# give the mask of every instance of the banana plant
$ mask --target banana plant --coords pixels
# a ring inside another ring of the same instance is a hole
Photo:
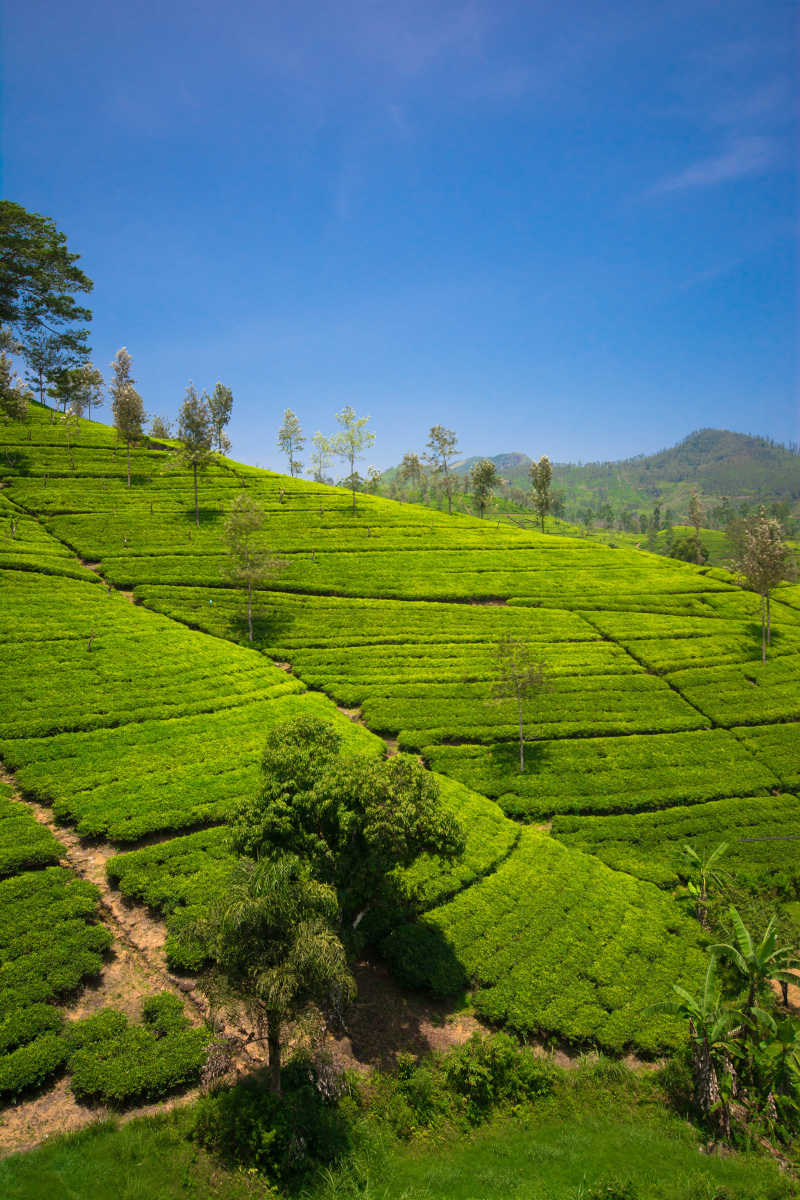
[[[709,960],[702,990],[694,995],[678,984],[671,985],[676,998],[649,1007],[646,1011],[661,1012],[687,1019],[692,1043],[692,1066],[695,1107],[722,1137],[728,1138],[730,1134],[729,1094],[732,1077],[730,1066],[731,1044],[729,1039],[739,1031],[733,1028],[738,1015],[723,1003],[721,987],[717,979],[717,959],[712,956]]]
[[[800,968],[800,958],[793,946],[778,946],[777,916],[773,915],[760,941],[756,943],[735,907],[731,906],[729,913],[735,936],[735,943],[720,943],[708,947],[712,955],[727,959],[738,971],[745,981],[748,989],[744,1012],[750,1020],[757,1020],[756,1010],[759,1006],[755,1003],[770,981],[797,983],[797,976],[792,973]]]
[[[689,892],[695,899],[695,909],[697,918],[703,928],[708,928],[708,904],[709,892],[711,888],[721,889],[729,878],[729,873],[720,869],[719,862],[728,849],[728,843],[722,842],[709,852],[701,856],[689,845],[683,845],[684,873],[687,877],[687,887]]]

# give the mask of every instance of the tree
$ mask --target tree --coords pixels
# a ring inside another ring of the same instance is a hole
[[[126,348],[121,346],[111,364],[113,376],[108,388],[112,401],[112,413],[114,425],[127,447],[127,484],[131,486],[130,455],[131,443],[139,440],[142,435],[145,416],[141,397],[133,386],[135,381],[131,375],[131,357]]]
[[[371,494],[377,494],[380,486],[382,476],[380,471],[376,467],[372,465],[368,467],[367,476],[367,485],[368,489]]]
[[[87,355],[88,329],[78,327],[91,321],[91,311],[75,302],[75,293],[89,293],[93,288],[92,282],[77,265],[80,256],[68,250],[65,235],[58,230],[51,218],[26,210],[18,204],[3,199],[0,203],[0,324],[9,326],[18,336],[22,353],[28,362],[32,339],[43,333],[52,337],[67,366],[77,365]]]
[[[758,1015],[759,1007],[756,1003],[771,980],[796,983],[796,976],[792,973],[800,968],[800,960],[795,949],[787,945],[778,945],[777,916],[771,918],[760,941],[756,943],[735,907],[731,906],[729,914],[734,934],[735,943],[720,943],[708,947],[711,953],[726,959],[737,969],[747,987],[747,998],[745,1002],[745,1017],[752,1021]]]
[[[281,723],[268,733],[262,761],[262,785],[256,797],[243,803],[235,814],[232,833],[233,851],[253,857],[296,854],[309,864],[315,877],[335,888],[343,920],[355,931],[365,913],[383,901],[399,903],[395,868],[409,866],[423,850],[450,857],[463,851],[463,835],[457,822],[442,806],[435,778],[411,755],[399,754],[385,761],[363,754],[343,753],[341,735],[331,724],[313,716],[303,716]]]
[[[473,465],[470,470],[470,483],[474,503],[482,519],[491,500],[494,490],[498,486],[499,480],[495,464],[489,459],[483,458]]]
[[[11,359],[4,351],[0,350],[0,415],[4,420],[19,421],[26,420],[29,396],[23,389],[22,382],[15,373]]]
[[[697,919],[703,928],[708,928],[708,904],[709,892],[712,887],[722,888],[729,875],[719,867],[719,862],[728,849],[728,843],[722,842],[709,852],[701,855],[689,845],[683,846],[684,872],[687,876],[687,884],[690,894],[695,897],[695,908]]]
[[[795,570],[791,549],[783,541],[783,531],[777,519],[766,515],[762,507],[758,516],[749,522],[743,531],[739,556],[735,566],[745,586],[758,593],[761,598],[762,662],[766,662],[766,646],[771,643],[771,623],[770,600],[771,590],[783,580],[794,576]]]
[[[718,983],[716,959],[712,957],[708,963],[703,988],[699,994],[693,995],[676,983],[671,987],[678,999],[649,1006],[646,1012],[661,1012],[687,1019],[692,1043],[692,1067],[695,1107],[705,1120],[714,1126],[719,1135],[726,1138],[730,1136],[730,1112],[727,1100],[720,1085],[720,1078],[729,1075],[730,1038],[735,1017],[723,1004],[721,987]]]
[[[224,538],[230,558],[229,574],[234,581],[245,586],[247,590],[248,635],[251,644],[253,640],[252,598],[253,588],[264,584],[278,573],[285,564],[281,560],[274,558],[266,548],[258,544],[257,535],[263,530],[266,520],[266,513],[247,492],[241,492],[235,497],[224,527]]]
[[[333,454],[344,459],[350,465],[349,477],[351,485],[353,514],[356,514],[356,461],[363,457],[363,451],[374,444],[375,434],[365,428],[370,417],[357,417],[352,407],[348,405],[340,412],[336,414],[336,418],[341,427],[340,432],[335,435],[331,441],[331,450]]]
[[[455,482],[450,472],[450,466],[452,459],[458,451],[457,442],[457,436],[455,432],[440,425],[431,426],[427,447],[429,452],[425,457],[426,461],[430,463],[439,478],[440,484],[448,499],[448,512],[452,515],[452,498],[455,487]]]
[[[541,691],[546,687],[546,668],[542,659],[535,657],[529,644],[518,638],[507,635],[499,638],[494,657],[494,677],[490,697],[497,703],[509,699],[516,699],[518,716],[519,738],[520,772],[525,770],[524,751],[524,732],[523,709],[525,700]]]
[[[303,464],[296,457],[302,450],[305,444],[305,440],[299,420],[291,409],[285,409],[283,422],[278,432],[278,447],[288,456],[290,473],[292,477],[303,472]]]
[[[702,562],[701,556],[700,535],[700,529],[704,516],[702,505],[697,490],[693,488],[691,492],[689,504],[689,519],[695,531],[696,549],[697,556],[696,561],[699,566]]]
[[[225,427],[228,423],[232,414],[233,398],[232,391],[224,385],[218,381],[210,397],[206,397],[212,420],[214,433],[213,442],[218,453],[223,454],[228,452],[231,447],[230,441],[225,432]]]
[[[413,453],[405,453],[398,469],[398,478],[403,482],[409,482],[412,486],[421,487],[424,475],[422,463],[417,455]]]
[[[312,1002],[342,1003],[355,995],[355,985],[347,967],[344,949],[333,928],[337,913],[336,895],[331,887],[312,878],[307,866],[291,855],[255,862],[244,858],[237,863],[224,890],[206,919],[187,930],[187,935],[202,942],[213,965],[204,982],[209,997],[231,999],[245,1005],[261,1040],[267,1040],[270,1089],[275,1096],[281,1094],[281,1035],[284,1024],[298,1017]]]
[[[311,440],[313,448],[311,454],[312,468],[311,472],[315,481],[324,483],[326,476],[326,472],[329,466],[332,453],[331,443],[329,439],[317,431],[313,436]]]
[[[66,357],[62,350],[58,337],[41,329],[27,336],[25,350],[25,358],[27,365],[25,380],[34,392],[38,393],[39,402],[43,404],[50,387],[55,385],[66,364]],[[22,345],[17,348],[22,352]]]
[[[212,459],[213,422],[206,396],[200,397],[190,380],[179,414],[178,437],[181,443],[180,455],[183,464],[192,467],[194,484],[195,524],[199,526],[198,483],[197,478],[198,469],[204,469]]]
[[[171,438],[172,434],[170,422],[158,416],[153,416],[149,433],[151,437],[161,439],[167,439]]]
[[[89,361],[77,367],[64,370],[59,375],[53,390],[64,400],[65,406],[78,417],[82,417],[87,407],[90,420],[92,406],[102,406],[104,381],[101,372]]]
[[[552,469],[548,456],[542,456],[538,462],[532,462],[529,469],[533,494],[533,507],[541,522],[541,532],[544,533],[544,519],[552,510],[552,501],[550,490],[552,479]]]

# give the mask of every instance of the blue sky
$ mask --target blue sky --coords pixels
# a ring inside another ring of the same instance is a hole
[[[189,379],[210,390],[218,378],[234,389],[233,450],[240,459],[280,468],[275,436],[284,408],[294,409],[308,434],[335,430],[334,412],[347,404],[371,418],[377,441],[367,460],[382,468],[423,447],[432,423],[453,427],[465,454],[520,450],[562,461],[612,458],[659,449],[708,424],[800,440],[797,382],[797,112],[794,4],[760,0],[582,3],[349,0],[245,3],[5,0],[2,26],[3,196],[54,218],[94,282],[93,360],[105,371],[118,346],[127,345],[147,411],[175,418]]]

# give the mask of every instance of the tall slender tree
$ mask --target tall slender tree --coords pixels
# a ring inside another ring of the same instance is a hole
[[[355,985],[347,966],[345,951],[333,927],[337,917],[337,900],[333,888],[312,878],[308,867],[292,854],[259,860],[241,859],[232,870],[230,879],[206,919],[196,923],[183,935],[203,946],[211,966],[203,980],[210,998],[237,1001],[247,1010],[259,1039],[267,1041],[270,1090],[277,1096],[281,1094],[281,1037],[285,1024],[298,1018],[312,1002],[341,1003],[355,996]]]
[[[235,497],[224,528],[225,543],[230,557],[229,574],[234,581],[243,585],[247,591],[248,638],[253,643],[252,591],[255,587],[262,586],[277,574],[285,564],[260,543],[259,534],[263,531],[266,521],[264,509],[244,490]]]
[[[534,653],[530,644],[521,639],[506,634],[497,641],[494,659],[494,676],[491,687],[490,699],[497,704],[509,699],[514,699],[517,705],[520,773],[525,769],[524,747],[525,743],[524,718],[525,702],[546,687],[546,666],[543,660]]]
[[[739,556],[735,565],[743,583],[761,596],[762,656],[762,662],[766,662],[766,648],[771,642],[771,622],[770,599],[772,589],[785,579],[794,577],[797,573],[791,548],[783,540],[783,531],[779,521],[774,517],[767,516],[762,506],[758,516],[750,520],[742,531]]]
[[[533,503],[534,509],[541,522],[541,532],[544,533],[545,525],[545,516],[551,512],[552,500],[550,490],[552,479],[552,468],[548,456],[542,456],[538,462],[532,462],[529,469],[533,494]]]
[[[448,512],[452,515],[452,499],[455,488],[455,481],[450,469],[452,460],[458,452],[457,439],[455,432],[439,425],[431,427],[427,444],[428,453],[424,456],[435,472],[442,490],[447,497],[448,505]]]
[[[365,428],[370,417],[358,417],[352,407],[348,405],[335,416],[341,428],[331,441],[331,448],[333,453],[348,462],[350,468],[349,477],[352,494],[352,507],[354,516],[356,512],[356,485],[357,479],[356,462],[363,457],[363,451],[374,444],[375,434]]]
[[[412,487],[421,488],[424,474],[422,464],[418,455],[414,453],[410,452],[404,455],[402,460],[398,469],[398,478],[403,482],[410,483]]]
[[[111,365],[113,374],[109,387],[112,404],[112,413],[114,425],[127,447],[127,476],[128,488],[131,484],[130,450],[132,443],[141,439],[145,417],[142,398],[133,386],[135,381],[131,374],[131,356],[125,347],[120,347]]]
[[[469,476],[474,505],[477,509],[480,517],[483,518],[487,507],[491,501],[494,491],[498,484],[499,480],[495,464],[489,459],[484,458],[480,460],[471,467]]]
[[[311,458],[312,466],[311,473],[315,481],[324,482],[333,452],[329,438],[318,431],[311,437],[312,447]]]
[[[67,363],[67,358],[62,349],[58,338],[44,329],[33,330],[27,337],[25,345],[25,360],[26,364],[25,381],[38,398],[40,404],[45,404],[45,397],[56,384]],[[23,346],[19,345],[20,352]]]
[[[700,538],[700,530],[704,517],[703,507],[697,489],[693,488],[690,495],[689,506],[689,520],[695,531],[695,545],[696,561],[697,565],[702,565],[702,548]]]
[[[225,454],[230,450],[231,445],[225,429],[230,420],[233,404],[233,395],[230,389],[218,381],[211,395],[206,397],[212,419],[214,432],[213,441],[214,446],[218,453]]]
[[[184,465],[190,466],[193,472],[195,517],[196,525],[199,526],[198,471],[204,469],[212,459],[213,421],[206,397],[199,397],[195,388],[190,380],[179,414],[178,437],[181,443],[180,456]]]
[[[303,463],[298,460],[297,456],[302,450],[305,444],[305,440],[299,420],[291,409],[285,409],[283,421],[278,433],[278,447],[288,456],[290,475],[293,477],[303,472]]]

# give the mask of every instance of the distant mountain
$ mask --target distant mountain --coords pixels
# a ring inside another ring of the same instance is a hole
[[[690,434],[676,445],[648,456],[642,455],[622,460],[581,464],[553,463],[553,488],[563,492],[568,507],[611,505],[613,509],[650,510],[656,502],[673,510],[676,517],[686,514],[691,490],[696,487],[706,505],[718,503],[724,495],[734,504],[785,502],[792,513],[800,516],[800,453],[765,438],[725,430],[701,429]],[[511,486],[528,490],[531,458],[524,453],[514,452],[490,456],[503,480]],[[454,463],[453,471],[465,475],[481,456],[473,456]],[[387,473],[387,483],[395,474],[394,470]]]

